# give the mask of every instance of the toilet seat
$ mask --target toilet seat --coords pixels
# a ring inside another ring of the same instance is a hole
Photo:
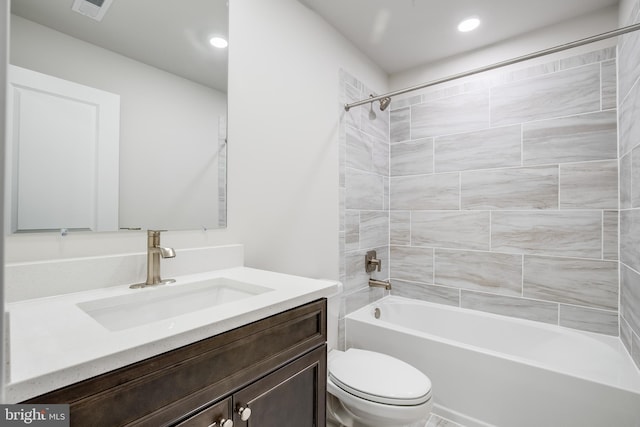
[[[428,401],[431,396],[431,382],[428,377],[414,367],[396,358],[376,352],[352,348],[329,359],[328,364],[329,378],[336,386],[349,393],[363,399],[377,403],[400,406],[411,406],[420,405]]]

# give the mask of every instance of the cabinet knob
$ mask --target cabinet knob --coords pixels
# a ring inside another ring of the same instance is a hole
[[[248,407],[243,406],[239,405],[236,410],[237,414],[241,416],[240,417],[242,421],[246,421],[250,418],[251,414],[251,409]]]
[[[227,419],[221,418],[220,420],[216,421],[208,427],[233,427],[233,422],[231,419]]]

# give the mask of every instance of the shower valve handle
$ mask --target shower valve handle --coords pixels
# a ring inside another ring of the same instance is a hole
[[[382,265],[382,260],[376,258],[377,254],[375,250],[370,250],[372,251],[368,251],[365,257],[365,269],[368,274],[376,270],[380,273]]]

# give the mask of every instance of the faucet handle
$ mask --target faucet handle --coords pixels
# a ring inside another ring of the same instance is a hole
[[[382,261],[376,258],[377,254],[375,250],[370,250],[372,251],[368,251],[365,257],[365,269],[367,273],[371,273],[377,269],[377,271],[381,271]]]
[[[165,232],[169,230],[156,230],[148,229],[148,234],[152,234],[156,235],[162,232]]]
[[[149,248],[157,247],[161,244],[160,243],[161,232],[166,231],[168,230],[153,230],[149,229],[148,231],[147,229],[147,244]]]

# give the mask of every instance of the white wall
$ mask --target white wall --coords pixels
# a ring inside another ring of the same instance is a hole
[[[26,68],[118,94],[121,99],[120,177],[120,227],[137,227],[163,229],[169,227],[181,229],[203,226],[210,227],[217,224],[218,117],[226,114],[226,94],[144,64],[13,15],[11,25],[11,63]],[[203,193],[213,197],[202,197]]]
[[[598,34],[617,29],[618,7],[610,7],[595,12],[537,30],[485,48],[452,57],[394,74],[389,77],[390,90],[397,90],[468,71],[484,66],[500,62]],[[616,38],[594,43],[571,50],[575,55],[615,45]],[[533,61],[528,61],[526,65],[512,65],[513,69],[538,63],[549,62],[563,53],[554,55],[548,55]]]
[[[338,278],[338,143],[337,136],[340,108],[338,103],[339,69],[343,68],[380,92],[387,90],[386,75],[317,16],[295,0],[230,0],[230,38],[228,204],[228,228],[224,230],[173,232],[163,235],[163,243],[177,248],[197,247],[229,243],[244,243],[246,250],[246,265],[312,277]],[[83,233],[62,236],[52,234],[7,237],[7,260],[12,262],[144,251],[146,240],[142,232],[93,234]]]
[[[327,24],[295,0],[231,0],[229,103],[230,107],[229,124],[229,197],[230,203],[229,222],[234,233],[246,246],[246,258],[249,265],[315,277],[338,278],[338,183],[339,69],[343,68],[379,91],[387,90],[386,75],[352,47]]]

